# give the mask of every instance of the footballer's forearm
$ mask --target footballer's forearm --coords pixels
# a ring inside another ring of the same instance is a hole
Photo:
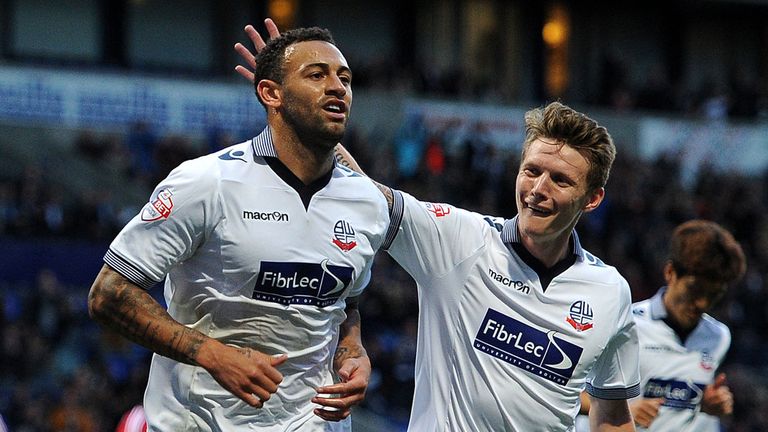
[[[351,358],[367,357],[367,353],[362,343],[361,330],[361,317],[358,308],[358,297],[347,298],[347,306],[345,310],[347,317],[345,321],[340,324],[340,332],[339,343],[334,356],[334,367],[337,371],[341,366],[344,360]]]
[[[609,400],[593,397],[589,400],[591,404],[589,412],[590,432],[635,432],[634,422],[626,400]]]
[[[89,313],[93,319],[134,342],[147,348],[156,353],[184,363],[196,364],[201,346],[212,339],[175,321],[167,312],[147,291],[136,285],[108,266],[104,264],[89,293],[88,300]]]

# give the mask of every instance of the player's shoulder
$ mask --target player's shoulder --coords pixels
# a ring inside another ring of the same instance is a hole
[[[232,164],[236,166],[239,164],[248,164],[249,161],[253,161],[253,152],[248,141],[226,147],[217,151],[196,157],[188,160],[179,165],[177,169],[184,170],[199,170],[204,169],[207,171],[197,171],[199,174],[204,173],[213,174],[220,173],[225,166]]]
[[[195,190],[199,192],[211,190],[217,188],[220,180],[222,169],[218,165],[216,161],[216,154],[207,154],[183,161],[169,173],[163,184],[168,187],[177,191],[181,189]]]
[[[616,271],[614,267],[606,263],[600,258],[596,255],[585,249],[581,249],[580,253],[583,263],[593,269],[593,271],[600,272],[611,272]]]
[[[730,330],[727,325],[719,321],[711,315],[704,313],[698,325],[711,337],[724,338],[730,339]]]
[[[373,180],[346,167],[335,163],[329,182],[322,192],[324,196],[335,200],[348,202],[353,201],[359,203],[364,203],[376,206],[379,212],[388,213],[388,205],[385,196]]]
[[[334,168],[335,172],[334,174],[338,177],[342,177],[346,178],[355,179],[354,181],[361,179],[371,181],[366,176],[357,172],[346,166],[337,163]]]
[[[632,301],[630,288],[627,281],[615,266],[607,264],[595,255],[583,249],[579,252],[579,258],[573,268],[575,277],[581,280],[591,286],[599,286],[599,296],[602,300],[614,302],[619,305],[621,310],[629,310]]]
[[[350,185],[354,186],[356,188],[360,188],[360,191],[367,194],[371,194],[375,193],[381,196],[381,193],[378,188],[370,178],[347,167],[339,164],[335,164],[332,175],[332,181],[338,184],[346,187]]]
[[[647,321],[651,320],[651,299],[646,299],[632,304],[632,313],[636,320],[641,321]]]
[[[604,261],[594,254],[585,249],[581,249],[579,262],[584,272],[593,278],[607,284],[625,286],[627,283],[625,279],[620,273],[617,268],[604,262]]]
[[[410,198],[405,200],[405,206],[415,206],[423,211],[435,225],[453,226],[461,230],[463,235],[489,236],[494,236],[499,237],[504,225],[505,220],[501,217],[487,216],[468,209],[457,207],[451,204],[440,202],[422,201],[403,193],[403,195]]]
[[[250,140],[228,146],[212,153],[200,157],[201,160],[213,164],[232,164],[236,165],[241,164],[247,164],[254,161],[254,153],[251,142]]]

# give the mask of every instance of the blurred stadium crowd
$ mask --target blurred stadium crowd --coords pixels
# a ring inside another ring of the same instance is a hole
[[[724,369],[735,397],[735,414],[723,424],[729,432],[765,431],[768,426],[768,306],[768,205],[768,171],[760,177],[713,170],[704,162],[692,184],[683,184],[677,156],[670,154],[648,162],[622,152],[619,142],[619,155],[609,182],[606,203],[581,221],[578,230],[586,248],[618,268],[630,283],[635,301],[650,297],[662,284],[663,252],[673,226],[694,217],[714,220],[729,228],[743,245],[748,258],[748,274],[718,307],[716,315],[732,329],[733,341]],[[122,414],[142,399],[150,352],[97,327],[88,317],[86,299],[89,286],[68,286],[51,270],[42,270],[33,283],[0,282],[0,411],[12,431],[113,431]],[[514,185],[519,155],[490,146],[480,132],[457,141],[444,133],[426,131],[417,123],[405,123],[393,143],[380,143],[352,129],[345,143],[371,177],[428,201],[445,202],[484,213],[510,217],[515,214]],[[418,306],[414,282],[383,252],[376,259],[373,278],[361,304],[364,338],[374,368],[364,408],[405,426],[412,396]],[[143,203],[122,206],[106,191],[84,191],[80,196],[50,187],[44,166],[30,165],[17,177],[0,176],[0,238],[87,239],[106,245]],[[148,195],[153,185],[181,161],[219,148],[234,139],[213,133],[201,147],[183,138],[157,136],[140,124],[124,136],[83,131],[71,147],[78,157],[96,166],[107,164],[128,183],[141,185]],[[399,139],[417,140],[418,154],[402,155]]]
[[[724,79],[709,78],[689,85],[674,82],[664,66],[660,64],[653,65],[643,80],[636,82],[632,78],[634,66],[621,56],[608,53],[603,55],[599,67],[600,87],[583,100],[596,106],[609,107],[618,112],[659,112],[680,114],[685,116],[713,120],[735,120],[746,121],[768,118],[768,83],[749,76],[737,68]],[[445,71],[437,72],[428,65],[411,70],[386,68],[389,57],[355,64],[355,86],[404,91],[409,94],[491,103],[520,103],[510,92],[509,84],[502,80],[490,80],[476,77],[460,66]]]

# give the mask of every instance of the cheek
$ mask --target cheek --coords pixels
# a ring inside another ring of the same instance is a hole
[[[672,305],[678,309],[684,307],[688,302],[687,293],[683,292],[673,292],[669,300],[671,305]]]
[[[530,183],[524,175],[519,174],[516,178],[515,185],[516,190],[518,193],[518,195],[524,195],[530,188]]]

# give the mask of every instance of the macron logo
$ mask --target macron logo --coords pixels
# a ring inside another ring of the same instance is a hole
[[[276,211],[270,212],[248,211],[244,210],[242,213],[242,218],[246,220],[268,221],[273,222],[289,222],[289,214]]]
[[[489,267],[488,273],[491,278],[505,286],[513,288],[517,291],[525,294],[529,294],[531,290],[529,286],[526,285],[522,282],[513,280],[508,277],[504,276],[490,268]]]

